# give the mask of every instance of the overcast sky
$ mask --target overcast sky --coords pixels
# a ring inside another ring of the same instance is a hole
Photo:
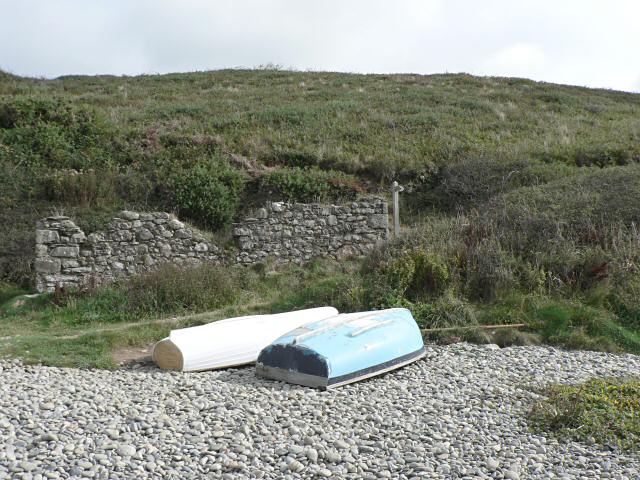
[[[205,70],[233,67],[254,67],[271,63],[285,68],[355,72],[403,72],[424,73],[463,72],[484,75],[517,76],[546,81],[640,92],[640,0],[221,0],[0,0],[0,68],[19,75],[50,77],[71,74],[131,74]]]

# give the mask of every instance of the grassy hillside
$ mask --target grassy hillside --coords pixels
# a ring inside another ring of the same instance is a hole
[[[209,230],[225,230],[231,221],[268,197],[302,201],[347,199],[370,192],[385,193],[392,178],[405,184],[403,221],[408,228],[403,238],[363,260],[334,265],[322,262],[309,269],[271,272],[268,266],[249,278],[245,271],[216,274],[237,277],[242,295],[224,300],[216,308],[231,308],[252,300],[273,311],[331,302],[346,310],[403,305],[410,307],[423,326],[436,326],[523,321],[529,325],[529,334],[502,339],[506,342],[538,340],[570,346],[640,352],[640,235],[640,95],[503,78],[480,78],[467,75],[360,75],[254,70],[130,77],[70,77],[39,81],[0,73],[0,220],[5,227],[0,233],[0,275],[7,298],[29,282],[34,220],[54,210],[74,215],[87,232],[97,228],[113,211],[124,207],[171,210]],[[142,281],[140,289],[160,302],[139,310],[128,307],[139,300],[124,286],[47,300],[21,309],[4,308],[5,314],[38,328],[49,325],[84,325],[96,321],[122,322],[214,308],[182,292],[175,292],[154,277]],[[203,284],[199,299],[218,291]],[[294,292],[281,285],[298,285]]]
[[[342,198],[385,187],[391,179],[399,179],[413,190],[415,212],[474,204],[505,188],[505,177],[510,186],[543,182],[593,164],[602,167],[636,162],[640,156],[640,95],[538,83],[521,79],[472,77],[468,75],[354,75],[334,73],[304,73],[268,70],[228,71],[131,77],[65,77],[52,80],[34,80],[0,73],[0,222],[11,227],[0,235],[0,258],[17,255],[22,261],[1,264],[2,276],[24,282],[28,271],[25,250],[34,219],[56,207],[88,221],[87,228],[96,228],[96,212],[107,215],[120,207],[165,208],[212,229],[224,228],[243,208],[249,208],[267,195],[303,200]]]

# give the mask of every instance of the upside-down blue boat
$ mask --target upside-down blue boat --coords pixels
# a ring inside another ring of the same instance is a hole
[[[384,373],[402,367],[426,355],[421,333],[409,310],[402,308],[337,315],[295,329],[274,341],[260,352],[256,366],[257,376],[322,389],[332,388]]]

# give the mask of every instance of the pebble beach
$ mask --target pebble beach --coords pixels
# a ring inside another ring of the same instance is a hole
[[[527,422],[527,412],[541,397],[540,388],[551,383],[575,383],[594,377],[640,376],[640,357],[542,347],[500,347],[462,343],[448,346],[427,346],[427,357],[389,374],[324,392],[256,378],[252,367],[189,374],[162,371],[151,365],[136,365],[114,371],[27,366],[16,360],[0,360],[0,479],[67,479],[338,478],[361,479],[393,478],[466,479],[484,478],[509,479],[639,479],[640,455],[596,445],[561,440],[532,432]]]

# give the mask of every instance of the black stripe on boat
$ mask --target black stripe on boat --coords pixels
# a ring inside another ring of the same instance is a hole
[[[315,388],[326,389],[354,382],[358,380],[381,374],[398,368],[417,360],[427,353],[424,346],[415,351],[382,363],[347,374],[331,378],[327,378],[329,374],[326,359],[309,349],[288,345],[273,345],[261,352],[256,365],[256,372],[259,376]]]

